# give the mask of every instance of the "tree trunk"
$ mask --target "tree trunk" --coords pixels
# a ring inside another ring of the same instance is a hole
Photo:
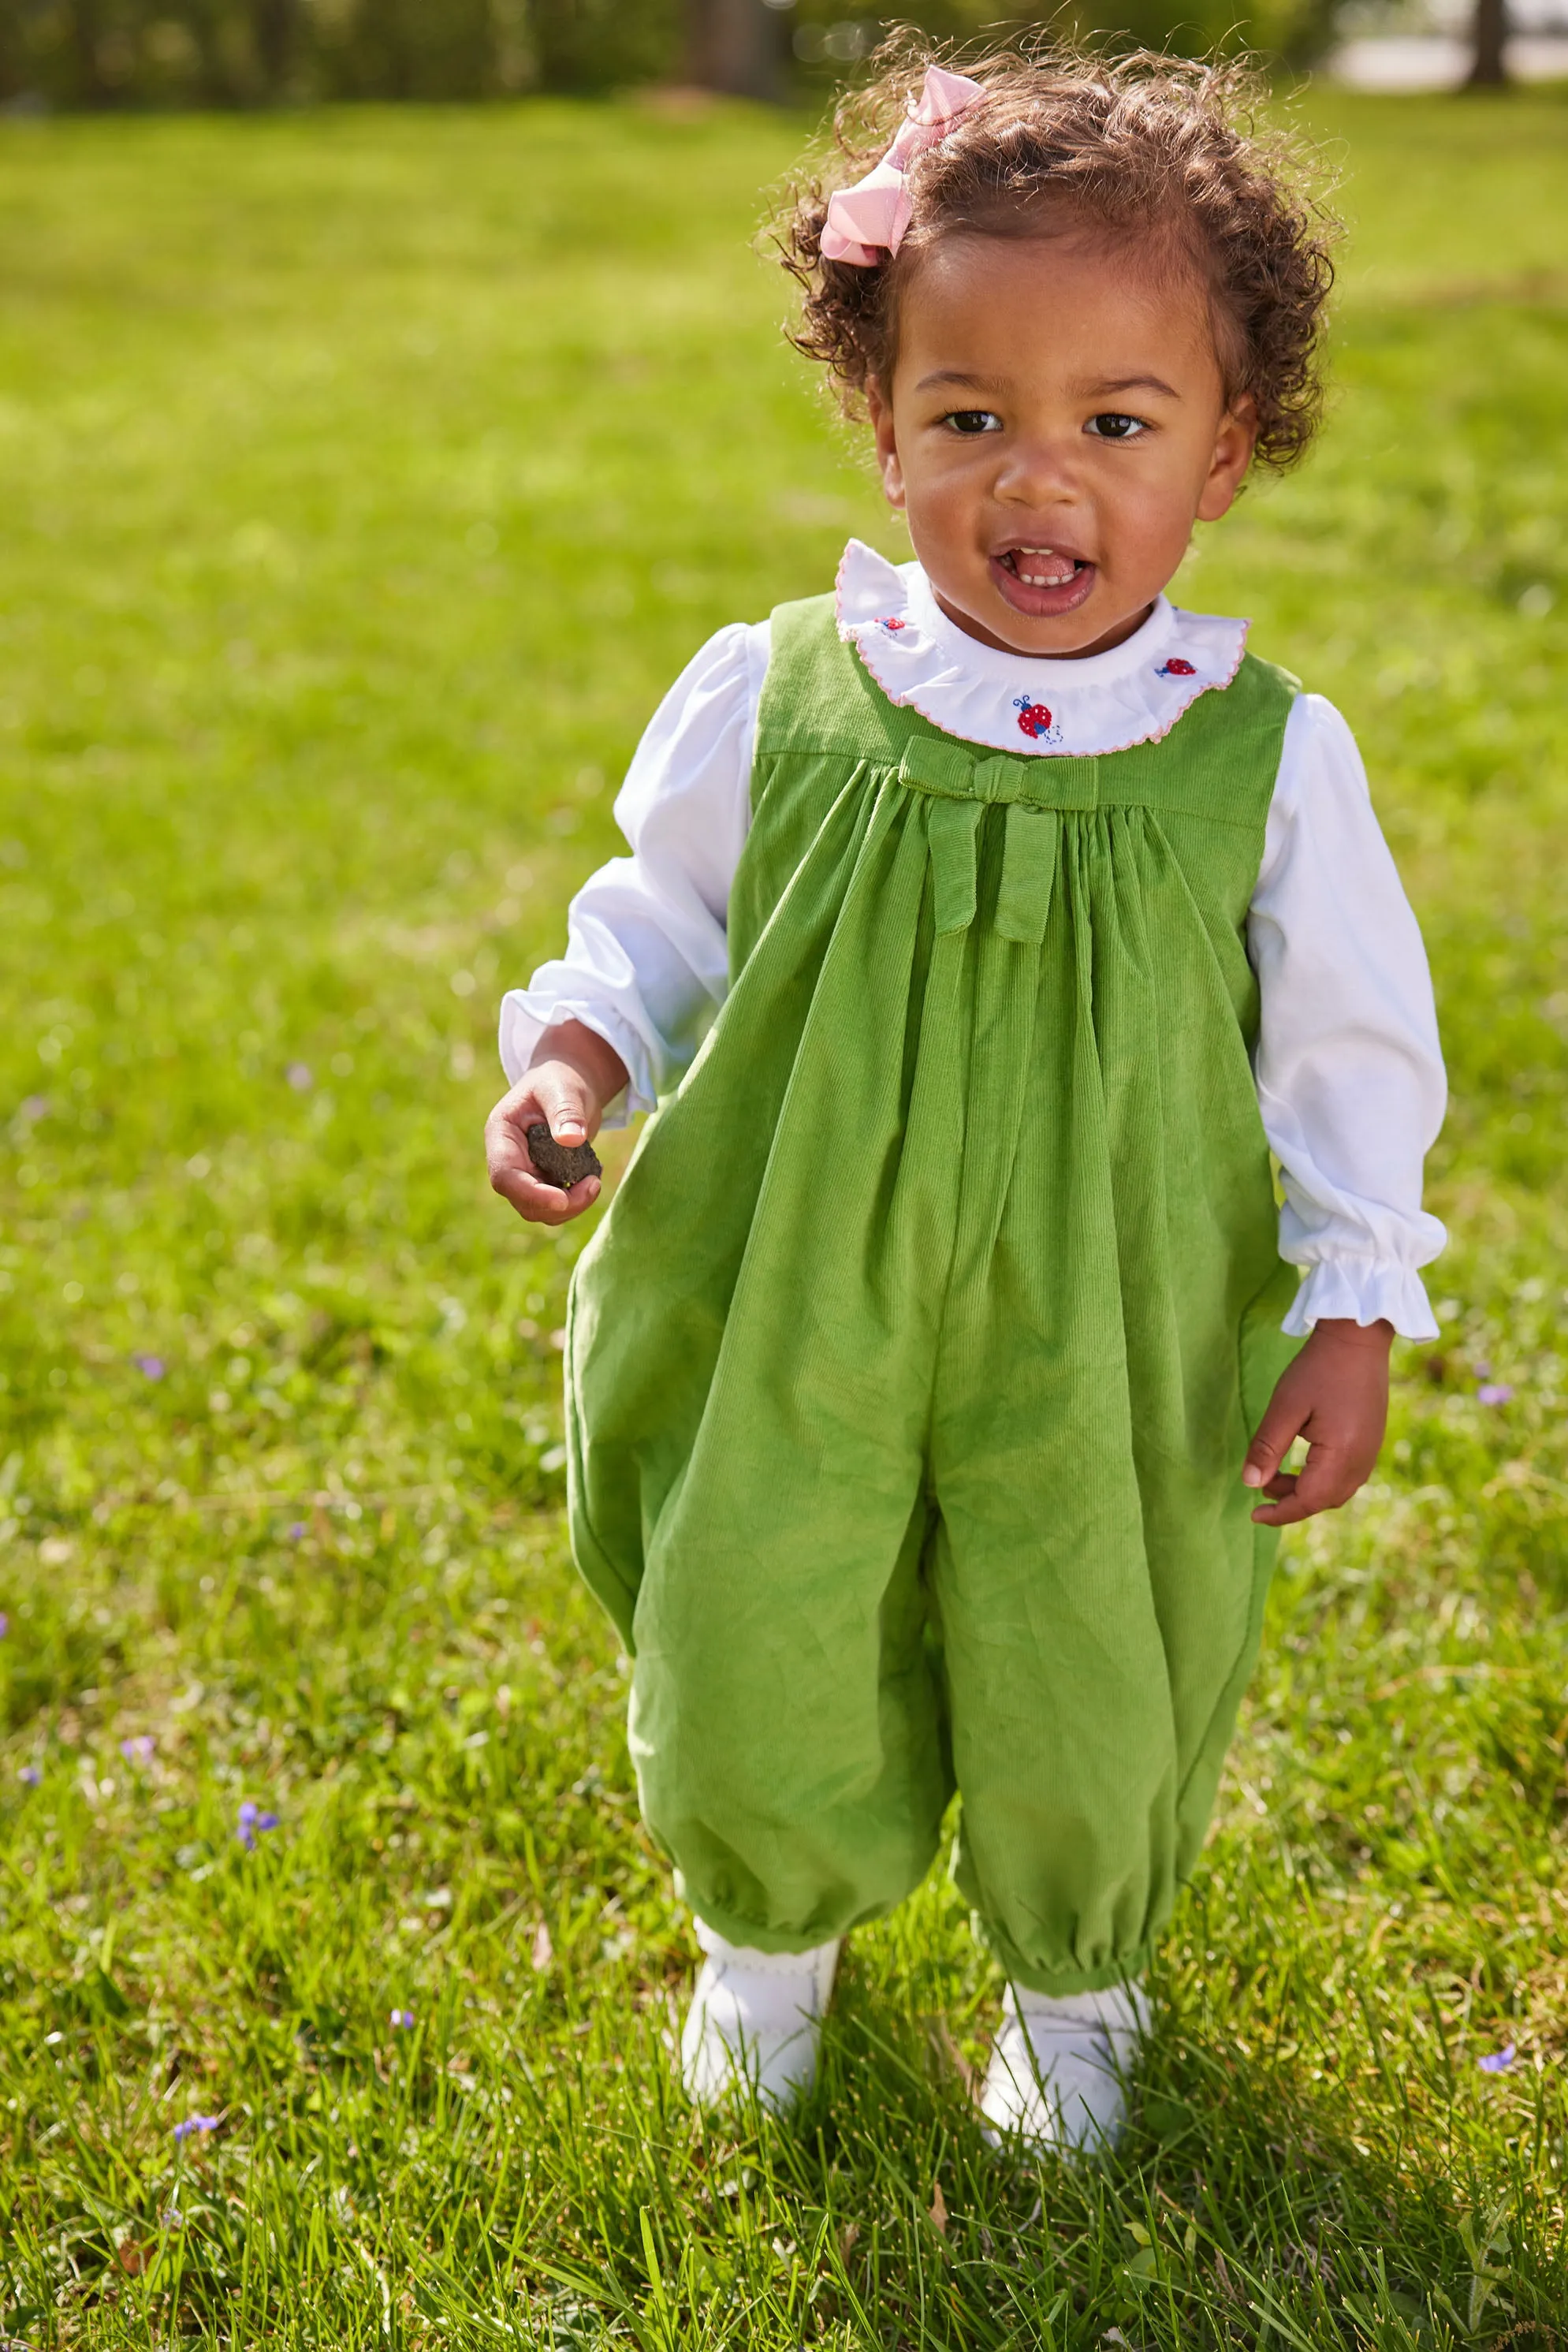
[[[1506,49],[1508,30],[1506,0],[1475,0],[1472,31],[1472,61],[1466,86],[1472,89],[1501,87],[1508,81]]]
[[[110,94],[98,57],[99,18],[97,0],[75,0],[71,11],[72,45],[76,57],[79,102],[89,108],[99,108],[109,104]]]
[[[775,103],[781,96],[781,22],[779,13],[761,0],[688,0],[688,79],[697,86]]]
[[[289,70],[292,64],[297,17],[296,0],[252,0],[252,38],[266,100],[276,104],[287,97]]]

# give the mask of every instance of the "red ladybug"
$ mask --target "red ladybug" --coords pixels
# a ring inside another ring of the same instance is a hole
[[[1158,667],[1157,674],[1166,677],[1190,677],[1196,675],[1195,666],[1184,657],[1172,656]]]
[[[1014,706],[1019,711],[1018,727],[1030,738],[1038,739],[1049,733],[1052,725],[1052,713],[1044,704],[1028,702],[1026,698],[1018,698]]]

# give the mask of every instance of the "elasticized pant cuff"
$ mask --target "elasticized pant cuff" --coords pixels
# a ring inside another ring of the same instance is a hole
[[[1030,1964],[1009,1940],[979,1915],[972,1914],[972,1927],[977,1940],[995,1956],[1009,1980],[1025,1990],[1053,1998],[1115,1989],[1141,1977],[1149,1966],[1152,1948],[1146,1941],[1110,1962],[1094,1969],[1045,1969]]]
[[[703,1925],[731,1945],[772,1955],[797,1955],[813,1952],[896,1906],[887,1904],[867,1911],[846,1922],[831,1919],[810,1923],[798,1931],[781,1931],[727,1909],[724,1906],[696,1895],[681,1873],[675,1872],[675,1891]]]

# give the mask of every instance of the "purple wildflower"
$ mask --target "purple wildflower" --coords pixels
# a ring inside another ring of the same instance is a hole
[[[19,1108],[23,1115],[30,1121],[36,1121],[46,1116],[49,1108],[49,1099],[46,1095],[34,1094],[24,1098]]]
[[[276,1829],[279,1824],[279,1817],[276,1812],[261,1810],[254,1801],[246,1800],[242,1802],[239,1809],[236,1835],[247,1852],[254,1850],[257,1835]]]
[[[20,1768],[18,1776],[23,1784],[30,1788],[40,1786],[43,1775],[40,1768],[35,1764],[27,1764]]]
[[[128,1738],[120,1743],[120,1752],[126,1760],[132,1763],[147,1763],[152,1759],[156,1748],[156,1738],[149,1733]]]
[[[1500,1382],[1484,1382],[1478,1388],[1478,1400],[1483,1406],[1504,1406],[1511,1401],[1515,1391],[1511,1384]]]
[[[390,2011],[390,2022],[394,2029],[404,2030],[413,2028],[415,2021],[414,2013],[412,2010],[395,2008]]]
[[[313,1084],[313,1075],[309,1066],[302,1062],[296,1061],[287,1064],[285,1075],[289,1087],[298,1092],[309,1091]]]
[[[303,1539],[307,1532],[306,1522],[295,1522],[290,1525],[287,1532],[289,1540],[297,1542]]]
[[[205,2134],[216,2129],[220,2119],[217,2116],[195,2116],[183,2121],[172,2127],[172,2137],[182,2142],[195,2134]]]
[[[165,1375],[166,1367],[163,1360],[156,1355],[146,1353],[135,1353],[131,1360],[148,1381],[160,1381]]]
[[[1514,2044],[1511,2042],[1500,2051],[1484,2054],[1478,2061],[1481,2071],[1490,2074],[1500,2074],[1511,2070],[1514,2063],[1516,2053]]]
[[[7,1613],[0,1611],[0,1639],[4,1638],[9,1633],[9,1618]]]

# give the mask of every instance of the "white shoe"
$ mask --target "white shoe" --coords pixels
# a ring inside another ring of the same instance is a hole
[[[1029,2146],[1051,2147],[1067,2156],[1110,2150],[1119,2136],[1125,2112],[1124,2081],[1132,2069],[1151,2016],[1147,1997],[1134,1986],[1052,1998],[1009,1986],[982,2094],[981,2111],[994,2128],[985,2136],[995,2144],[1004,2134],[1019,2134]]]
[[[688,2095],[696,2105],[716,2105],[744,2084],[766,2105],[779,2113],[810,2088],[815,2077],[821,2019],[831,1994],[841,1946],[837,1939],[799,1954],[774,1954],[732,1945],[698,1919],[695,1932],[705,1953],[681,2041],[682,2080]]]

